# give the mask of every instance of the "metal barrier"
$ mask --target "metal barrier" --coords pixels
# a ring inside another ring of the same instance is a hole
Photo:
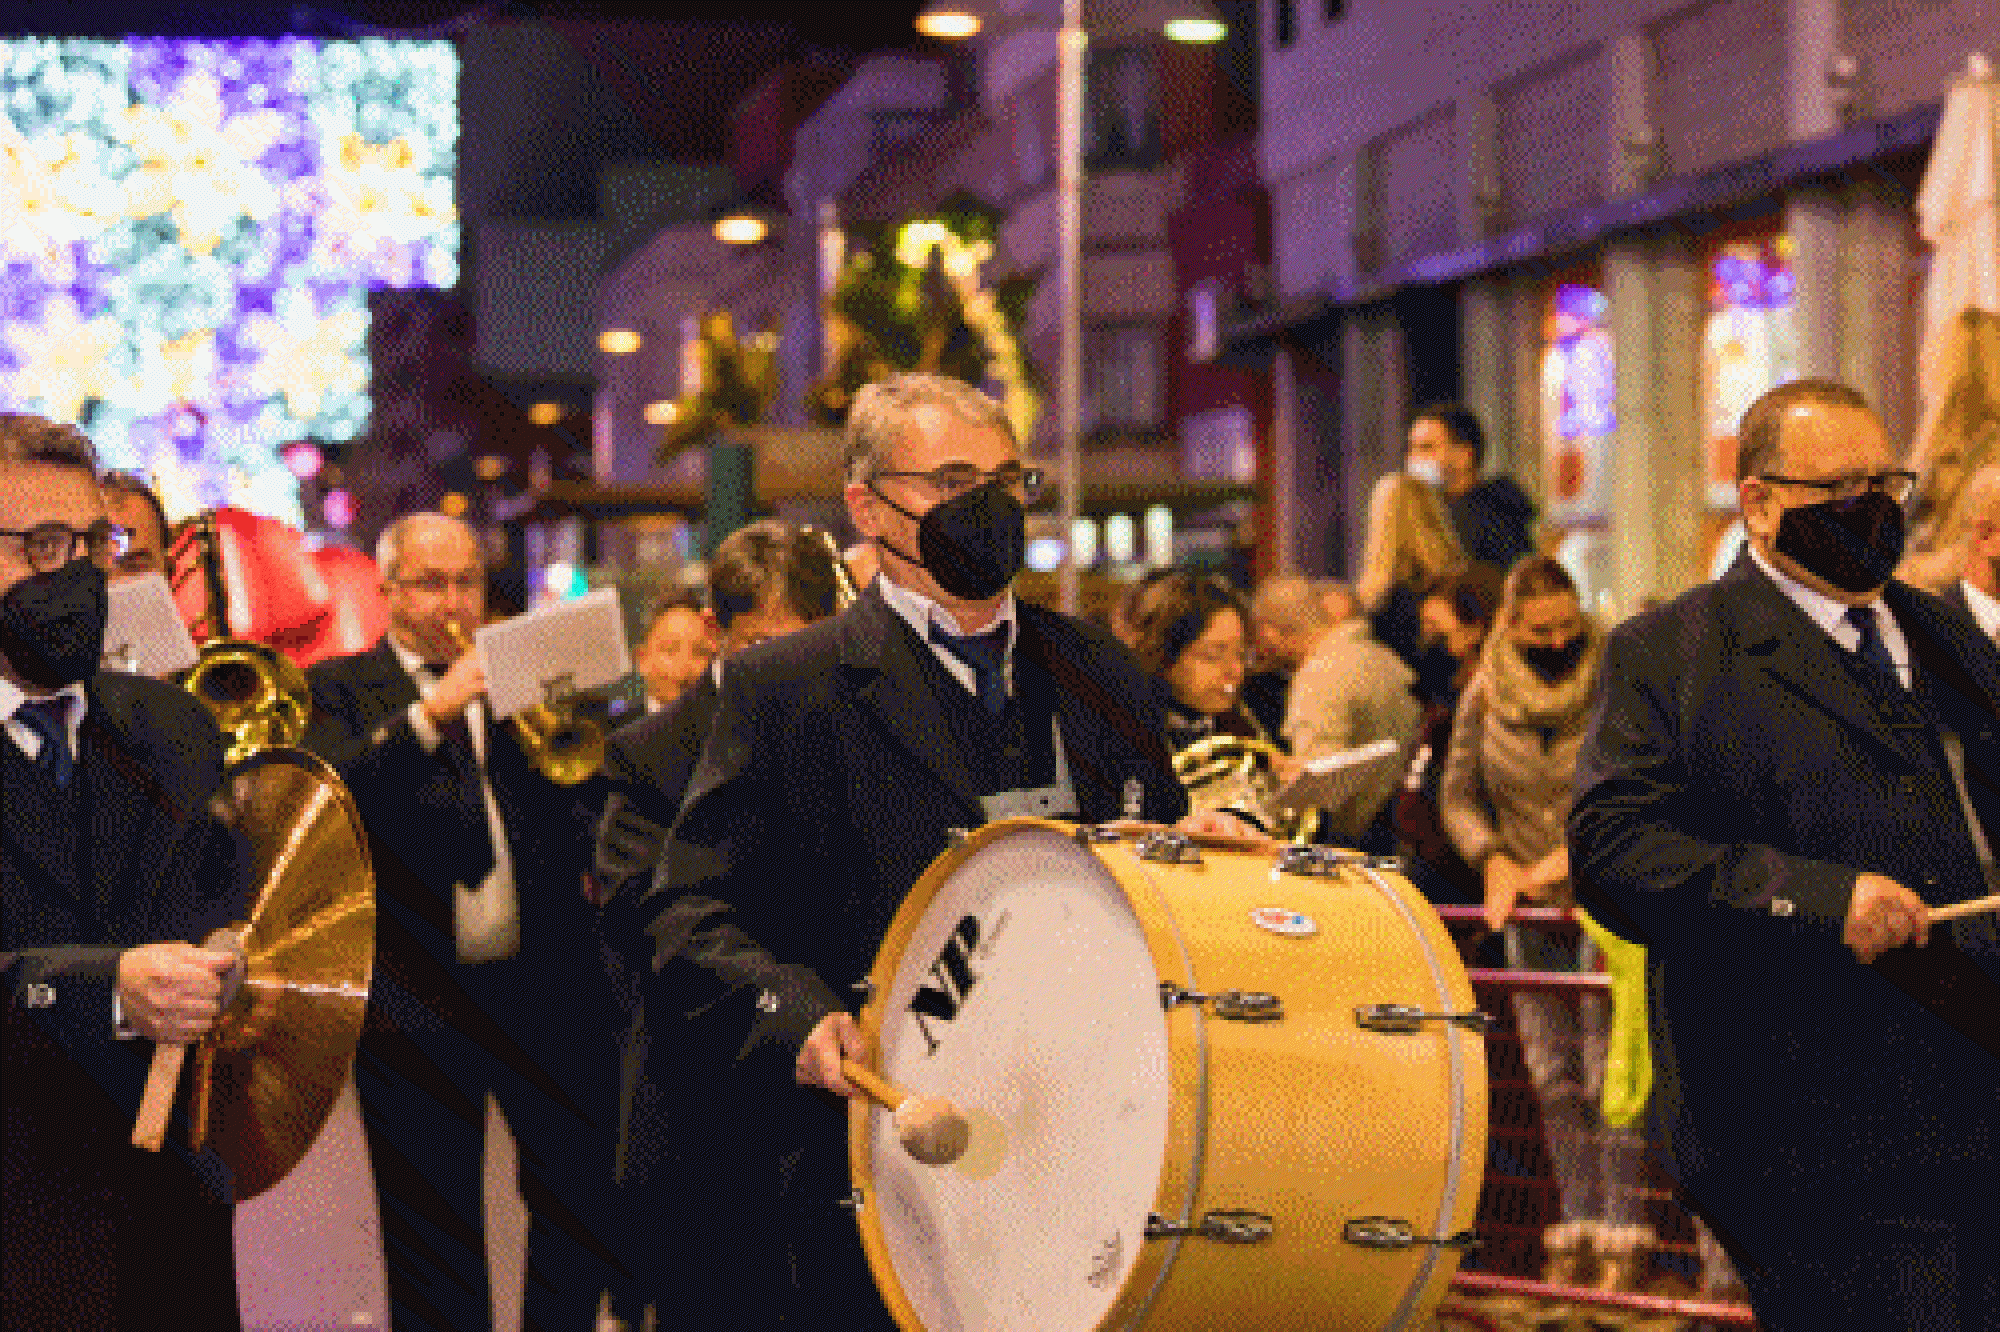
[[[1748,1305],[1703,1298],[1695,1284],[1700,1265],[1694,1218],[1679,1205],[1656,1152],[1648,1145],[1639,1193],[1658,1239],[1648,1263],[1654,1289],[1634,1291],[1551,1284],[1541,1279],[1545,1261],[1542,1233],[1560,1217],[1540,1110],[1524,1059],[1509,996],[1522,991],[1582,994],[1609,990],[1608,975],[1470,967],[1468,973],[1481,1009],[1496,1019],[1487,1036],[1489,1079],[1489,1157],[1475,1228],[1484,1243],[1457,1275],[1439,1315],[1441,1326],[1498,1330],[1547,1323],[1549,1311],[1568,1304],[1586,1321],[1594,1309],[1605,1312],[1604,1323],[1663,1329],[1677,1327],[1756,1328],[1756,1319]],[[1482,908],[1445,906],[1437,911],[1468,956],[1486,929]],[[1548,928],[1581,928],[1566,908],[1517,908],[1511,919]]]

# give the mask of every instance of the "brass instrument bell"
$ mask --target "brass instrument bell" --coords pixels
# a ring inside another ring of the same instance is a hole
[[[564,786],[579,785],[602,769],[608,740],[603,726],[593,719],[578,715],[571,697],[561,696],[524,708],[510,719],[522,750],[536,770],[553,783]],[[456,621],[447,621],[446,627],[461,653],[472,650],[472,642]]]

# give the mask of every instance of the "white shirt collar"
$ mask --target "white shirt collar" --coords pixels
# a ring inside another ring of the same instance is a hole
[[[42,742],[40,734],[14,715],[29,696],[14,682],[0,678],[0,716],[7,734],[30,760],[37,759]],[[67,733],[72,756],[78,753],[78,739],[81,723],[88,704],[84,682],[78,681],[67,685],[49,695],[37,697],[68,697],[74,701],[67,711]]]
[[[421,695],[427,697],[435,683],[435,676],[429,666],[417,652],[404,646],[392,633],[387,636],[387,640],[399,664],[417,685]]]
[[[1856,650],[1860,639],[1859,630],[1845,618],[1850,605],[1825,595],[1788,576],[1768,559],[1753,541],[1746,541],[1745,548],[1758,566],[1780,590],[1842,648],[1850,653]],[[1905,687],[1912,684],[1908,646],[1899,624],[1880,593],[1867,606],[1875,612],[1877,629]]]
[[[1981,629],[1991,638],[2000,639],[2000,601],[1962,578],[1960,584],[1969,610]]]

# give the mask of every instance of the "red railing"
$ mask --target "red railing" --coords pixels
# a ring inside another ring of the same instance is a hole
[[[1491,1306],[1510,1300],[1574,1305],[1732,1328],[1756,1328],[1755,1316],[1747,1305],[1700,1298],[1693,1283],[1700,1270],[1693,1218],[1677,1202],[1663,1169],[1650,1151],[1639,1193],[1659,1241],[1648,1263],[1652,1289],[1637,1291],[1558,1285],[1539,1279],[1545,1265],[1542,1232],[1560,1218],[1539,1109],[1523,1058],[1509,995],[1519,991],[1584,993],[1609,989],[1608,975],[1469,967],[1468,974],[1481,1008],[1496,1019],[1487,1041],[1489,1080],[1489,1157],[1474,1230],[1484,1243],[1455,1278],[1439,1313],[1445,1327],[1498,1328],[1509,1325],[1508,1317]],[[1482,908],[1445,906],[1438,913],[1470,958],[1486,928]],[[1515,910],[1512,919],[1521,923],[1578,928],[1573,910],[1532,906]]]

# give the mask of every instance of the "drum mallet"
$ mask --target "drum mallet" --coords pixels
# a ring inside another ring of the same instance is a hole
[[[1941,907],[1931,908],[1928,912],[1928,920],[1933,923],[1987,912],[2000,911],[2000,893],[1979,898],[1967,900]]]
[[[954,1164],[965,1152],[971,1137],[967,1118],[947,1099],[913,1096],[859,1064],[843,1060],[841,1066],[842,1075],[875,1102],[891,1112],[900,1143],[913,1158],[926,1165],[943,1166]]]

